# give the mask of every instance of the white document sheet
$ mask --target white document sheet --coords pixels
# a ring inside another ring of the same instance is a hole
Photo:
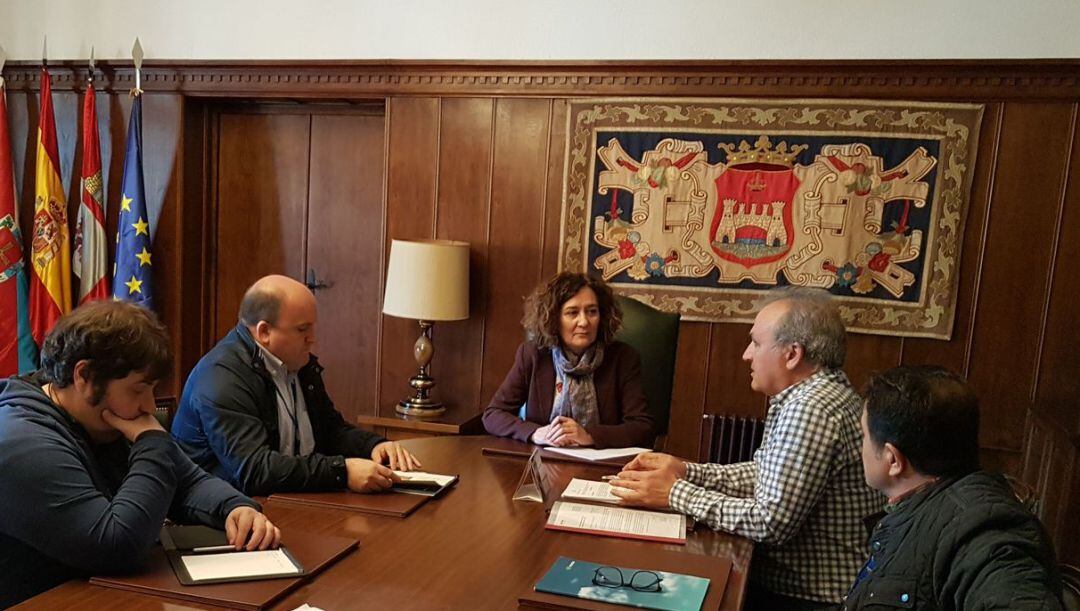
[[[629,456],[636,456],[637,454],[652,451],[646,448],[637,447],[619,448],[612,448],[600,450],[591,448],[568,448],[546,447],[546,451],[590,461],[607,460]]]
[[[434,481],[440,486],[444,486],[453,481],[456,476],[435,474],[426,472],[412,471],[407,472],[403,471],[394,471],[395,474],[400,477],[402,481]]]
[[[686,533],[686,519],[684,515],[618,507],[609,507],[559,501],[555,503],[549,515],[548,525],[557,528],[619,534],[635,537],[685,541]]]
[[[562,495],[563,498],[590,500],[617,504],[621,500],[611,493],[612,487],[607,481],[596,481],[573,478],[567,486]]]
[[[211,554],[184,555],[180,558],[192,580],[197,581],[243,577],[253,577],[300,573],[300,570],[281,549],[273,550]]]

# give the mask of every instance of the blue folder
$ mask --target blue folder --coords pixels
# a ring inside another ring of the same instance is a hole
[[[645,592],[626,587],[615,588],[595,585],[593,579],[597,569],[603,565],[560,556],[551,568],[535,586],[535,591],[661,611],[699,611],[705,598],[710,580],[705,578],[661,571],[652,571],[661,577],[660,592]],[[627,580],[637,571],[645,569],[618,567]]]

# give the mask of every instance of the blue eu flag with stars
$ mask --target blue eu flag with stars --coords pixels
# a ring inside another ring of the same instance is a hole
[[[141,92],[135,95],[128,127],[126,153],[124,163],[117,237],[117,245],[114,266],[113,299],[130,301],[153,310],[151,235],[145,195],[141,149]]]

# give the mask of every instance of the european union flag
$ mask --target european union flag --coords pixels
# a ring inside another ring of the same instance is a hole
[[[141,92],[136,94],[133,101],[127,136],[127,148],[124,163],[113,282],[113,299],[130,301],[153,310],[151,236],[145,196],[141,150]]]

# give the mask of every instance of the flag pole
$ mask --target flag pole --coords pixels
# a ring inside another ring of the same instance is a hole
[[[141,68],[144,55],[142,47],[139,38],[136,37],[132,50],[132,56],[135,68],[135,87],[130,94],[133,96],[137,96],[142,93],[141,86]]]

